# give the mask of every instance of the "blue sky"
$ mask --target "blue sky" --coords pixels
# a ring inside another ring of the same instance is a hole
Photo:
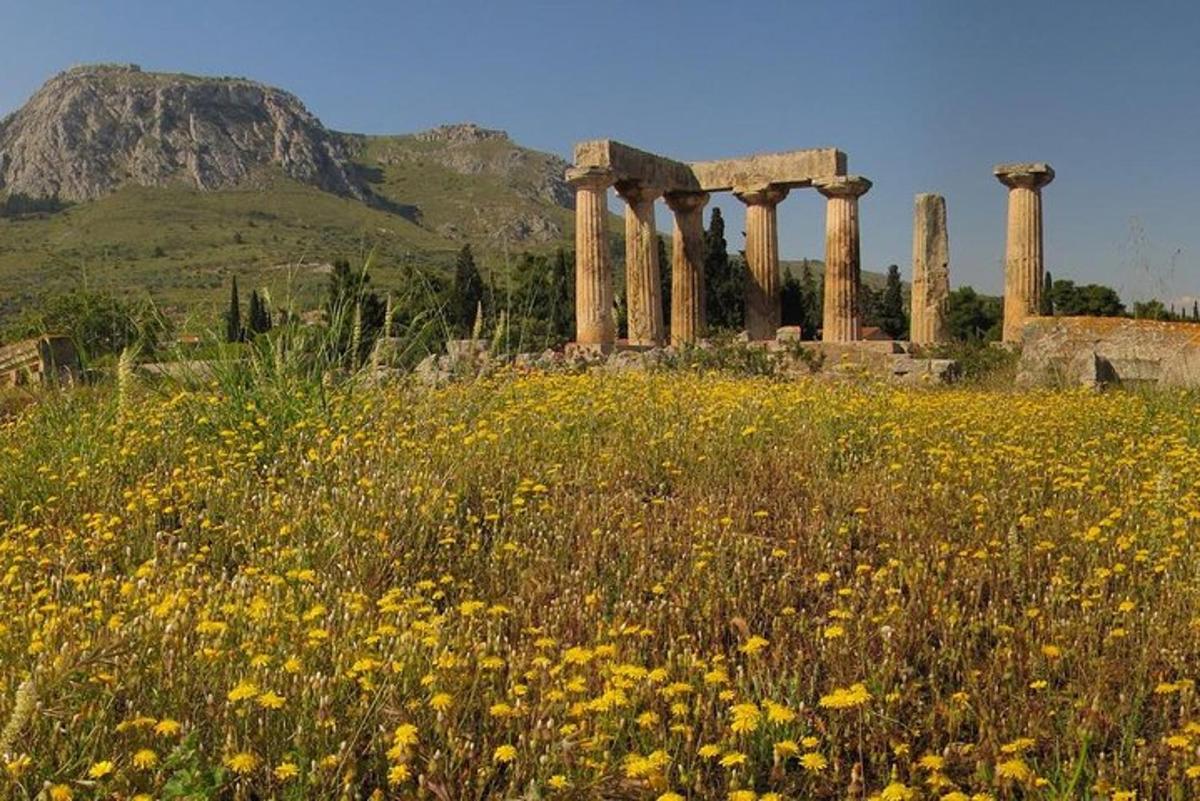
[[[1045,191],[1047,266],[1056,276],[1114,284],[1126,298],[1200,296],[1200,5],[1182,3],[1072,2],[668,2],[313,2],[309,0],[231,2],[3,0],[4,66],[0,71],[0,113],[14,110],[50,75],[77,62],[132,61],[150,69],[247,76],[293,90],[329,127],[360,132],[406,132],[464,119],[507,130],[519,143],[568,155],[573,140],[606,136],[681,159],[715,158],[768,150],[834,145],[849,153],[850,168],[876,183],[861,206],[864,267],[873,270],[893,262],[910,271],[912,195],[932,190],[948,197],[952,282],[995,292],[1001,285],[1006,192],[990,175],[993,163],[1044,159],[1059,175]],[[812,190],[798,190],[780,206],[781,249],[785,257],[821,256],[824,206]],[[740,203],[721,195],[733,247],[742,247]]]

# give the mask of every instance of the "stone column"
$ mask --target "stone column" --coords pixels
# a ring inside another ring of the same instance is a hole
[[[1027,317],[1039,315],[1044,278],[1041,188],[1050,183],[1056,174],[1047,163],[998,164],[994,169],[994,174],[1000,182],[1009,188],[1005,269],[1003,332],[1002,338],[1005,343],[1016,343],[1020,341],[1021,330]]]
[[[748,271],[745,301],[746,328],[750,341],[775,340],[781,320],[781,300],[776,205],[786,197],[788,190],[785,186],[764,185],[751,188],[735,188],[734,195],[747,206],[746,219],[746,259]]]
[[[704,232],[702,211],[710,196],[703,192],[670,192],[663,197],[674,214],[672,269],[672,300],[670,341],[673,346],[698,342],[705,334]]]
[[[576,280],[575,297],[576,319],[576,343],[599,346],[604,350],[611,349],[615,343],[615,324],[613,314],[613,280],[605,229],[607,213],[607,190],[614,182],[612,173],[608,170],[572,168],[567,171],[567,179],[576,189],[576,245],[575,264]]]
[[[661,346],[665,339],[656,228],[654,214],[654,201],[663,193],[659,189],[632,182],[620,182],[616,187],[618,194],[626,201],[625,220],[626,254],[626,287],[628,318],[628,340],[630,344],[648,346]]]
[[[859,340],[861,336],[860,283],[861,278],[858,198],[872,187],[871,181],[859,176],[841,176],[814,181],[814,185],[827,199],[826,242],[823,320],[822,342],[842,342]]]
[[[921,345],[932,345],[948,341],[948,332],[946,316],[949,299],[948,233],[944,198],[936,194],[919,194],[915,196],[914,210],[910,342]]]

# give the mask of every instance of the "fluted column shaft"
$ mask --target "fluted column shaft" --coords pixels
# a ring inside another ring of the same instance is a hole
[[[947,316],[949,297],[948,240],[945,199],[935,194],[920,194],[915,197],[914,208],[910,340],[913,344],[930,345],[945,342],[948,338]]]
[[[781,320],[781,289],[776,206],[788,195],[787,187],[767,186],[734,190],[735,194],[746,206],[746,248],[745,255],[748,269],[745,300],[746,329],[749,339],[755,341],[775,339]]]
[[[657,235],[654,214],[654,203],[662,190],[637,184],[617,184],[618,194],[626,201],[625,220],[626,254],[626,287],[628,322],[628,339],[630,344],[656,346],[663,344],[665,340]]]
[[[613,313],[613,283],[605,227],[607,213],[607,188],[613,184],[613,176],[609,171],[588,169],[570,169],[566,175],[576,190],[576,236],[575,273],[576,343],[610,348],[614,345],[616,331]]]
[[[710,196],[705,192],[672,192],[663,196],[674,215],[672,267],[671,344],[677,346],[696,342],[706,334],[705,301],[703,209]]]
[[[860,282],[861,278],[858,198],[870,188],[871,182],[856,175],[820,180],[814,184],[827,199],[826,242],[822,341],[831,342],[855,341],[861,338]]]
[[[1021,340],[1021,331],[1027,318],[1040,313],[1044,276],[1043,245],[1043,229],[1041,189],[1054,179],[1054,170],[1044,163],[998,165],[993,173],[1009,190],[1008,202],[1004,293],[1003,342],[1016,343]]]

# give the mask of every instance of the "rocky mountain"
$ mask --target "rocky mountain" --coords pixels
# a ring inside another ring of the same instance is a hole
[[[0,120],[0,315],[80,283],[148,293],[180,313],[218,299],[231,274],[240,274],[243,282],[311,296],[320,291],[328,265],[339,258],[360,264],[372,253],[376,281],[400,287],[413,267],[445,271],[463,244],[472,245],[481,264],[503,266],[519,251],[550,248],[569,241],[573,220],[573,193],[562,177],[568,164],[558,156],[522,147],[503,132],[468,123],[447,125],[419,133],[385,136],[344,133],[326,128],[293,94],[249,80],[145,72],[134,66],[98,65],[73,68],[47,81],[24,106]]]
[[[368,196],[354,173],[344,139],[326,129],[293,94],[252,81],[234,78],[210,78],[142,72],[137,66],[98,65],[73,68],[51,79],[20,109],[0,122],[0,191],[38,197],[54,196],[67,201],[92,201],[124,185],[163,186],[182,181],[205,191],[240,186],[265,165],[276,165],[286,176],[336,194],[364,199]]]

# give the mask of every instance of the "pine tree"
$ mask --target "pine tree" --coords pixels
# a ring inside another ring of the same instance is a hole
[[[881,330],[893,339],[898,339],[904,336],[908,327],[908,322],[904,311],[902,285],[898,265],[892,264],[888,269],[885,288],[879,306],[879,323]]]
[[[704,236],[705,255],[704,262],[707,322],[710,329],[740,329],[744,319],[744,288],[742,272],[728,255],[724,221],[720,208],[714,208],[711,215],[709,227]]]
[[[1042,293],[1039,312],[1041,316],[1053,316],[1054,312],[1053,293],[1052,294],[1053,280],[1051,272],[1048,269],[1044,274]]]
[[[240,305],[236,275],[233,275],[229,307],[226,313],[226,341],[230,343],[241,342],[244,336],[241,320]]]
[[[477,307],[483,298],[484,290],[482,278],[474,260],[470,245],[464,245],[457,258],[451,307],[452,323],[459,336],[466,336],[472,327]]]

